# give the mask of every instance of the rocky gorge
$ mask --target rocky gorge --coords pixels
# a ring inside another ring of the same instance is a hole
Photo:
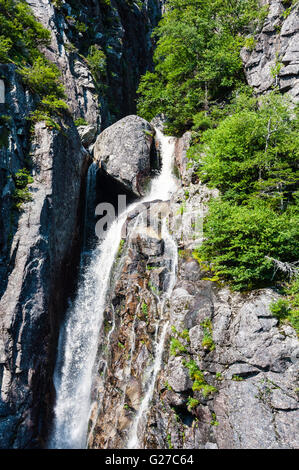
[[[163,116],[149,122],[136,115],[136,90],[141,75],[152,66],[153,44],[150,33],[161,17],[164,2],[150,0],[143,3],[114,0],[109,5],[96,0],[81,1],[79,11],[74,2],[29,1],[34,16],[51,32],[51,41],[43,54],[60,69],[70,112],[60,119],[61,130],[40,121],[31,126],[28,117],[35,108],[37,96],[22,82],[14,64],[0,65],[0,75],[5,87],[5,101],[0,112],[10,117],[8,127],[1,122],[0,175],[0,227],[0,448],[110,448],[191,449],[298,448],[298,338],[292,325],[282,323],[271,313],[270,304],[280,296],[276,289],[263,288],[244,293],[234,292],[192,256],[193,249],[203,240],[202,221],[207,211],[207,203],[218,194],[199,181],[194,165],[188,163],[187,152],[192,139],[191,131],[178,138],[163,135]],[[267,93],[275,80],[280,90],[298,99],[298,56],[299,14],[296,4],[284,18],[284,2],[271,0],[268,15],[251,51],[243,49],[241,54],[248,83],[259,93]],[[94,210],[99,203],[110,203],[118,215],[118,221],[99,242],[94,234],[96,220]],[[87,42],[107,51],[107,68],[100,88],[84,53]],[[30,169],[29,194],[20,211],[15,208],[20,170]],[[129,204],[123,213],[117,207],[119,194],[125,194]],[[74,26],[77,21],[87,24],[93,38]],[[270,72],[277,63],[284,64],[275,76]]]

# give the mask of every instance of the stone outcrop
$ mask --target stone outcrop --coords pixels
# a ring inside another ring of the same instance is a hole
[[[124,118],[103,131],[97,138],[94,149],[94,159],[98,164],[100,169],[106,174],[118,182],[128,191],[132,193],[137,197],[143,194],[151,172],[154,166],[152,161],[155,156],[155,151],[153,143],[154,129],[147,121],[137,116],[132,115]]]
[[[290,7],[289,3],[276,0],[270,0],[269,5],[269,12],[261,31],[255,38],[255,44],[252,51],[245,48],[242,51],[242,57],[244,64],[245,72],[248,83],[259,93],[265,93],[277,85],[282,92],[288,91],[293,98],[295,102],[299,102],[299,4],[297,3]]]

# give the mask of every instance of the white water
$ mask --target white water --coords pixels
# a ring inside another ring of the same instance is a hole
[[[146,412],[148,411],[154,392],[155,386],[157,376],[161,368],[162,358],[164,349],[164,345],[168,327],[168,320],[163,323],[165,303],[169,298],[175,284],[176,278],[176,272],[178,260],[178,256],[176,244],[171,237],[164,222],[162,231],[162,235],[165,245],[164,257],[169,260],[169,276],[167,289],[160,301],[158,307],[160,311],[160,319],[159,324],[162,323],[162,330],[159,338],[156,339],[155,358],[148,374],[147,389],[130,431],[127,446],[128,449],[136,449],[140,447],[140,442],[146,422],[145,421]],[[143,430],[139,429],[143,426]]]
[[[98,339],[103,320],[103,316],[112,267],[117,254],[121,238],[122,227],[129,213],[141,202],[146,202],[155,199],[168,200],[177,187],[177,183],[172,171],[175,139],[167,137],[157,130],[157,137],[161,145],[162,165],[161,172],[153,182],[149,193],[144,199],[128,207],[124,213],[112,224],[105,238],[92,254],[90,264],[84,274],[75,300],[68,310],[64,324],[61,329],[59,341],[58,356],[54,376],[54,382],[56,393],[56,403],[54,411],[54,418],[53,429],[49,444],[49,448],[85,448],[89,416],[91,407],[91,393],[94,369],[98,346]],[[158,346],[152,376],[154,381],[161,362],[164,341],[167,325],[164,325]],[[144,403],[144,410],[151,397],[151,393]]]

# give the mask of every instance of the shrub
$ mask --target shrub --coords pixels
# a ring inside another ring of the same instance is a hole
[[[295,330],[299,337],[299,278],[297,278],[285,288],[284,293],[286,296],[286,298],[281,298],[271,304],[270,307],[272,314],[278,318],[280,322],[284,322],[290,323]]]
[[[81,117],[77,119],[74,122],[75,126],[79,127],[80,126],[87,126],[88,124],[88,122],[83,118]]]
[[[33,179],[29,172],[25,167],[14,174],[14,180],[16,188],[13,195],[14,203],[16,209],[20,211],[22,208],[23,203],[30,201],[32,197],[29,191],[28,185],[32,183]]]
[[[267,256],[283,261],[298,260],[299,250],[297,241],[299,216],[295,208],[291,207],[285,212],[278,214],[271,209],[263,202],[258,201],[251,205],[241,206],[217,199],[210,204],[209,213],[204,224],[204,234],[206,239],[202,246],[197,249],[198,256],[210,261],[217,273],[232,284],[233,289],[249,289],[273,283],[274,279],[283,279],[283,273],[275,271],[273,263]]]
[[[187,352],[186,348],[185,347],[177,338],[171,337],[170,346],[170,353],[171,355],[176,356]]]
[[[29,66],[21,67],[19,70],[25,84],[26,84],[30,87],[32,91],[37,93],[42,97],[47,97],[51,96],[57,98],[65,98],[64,88],[62,84],[59,79],[60,75],[59,69],[53,64],[51,64],[42,57],[38,57],[33,66]]]
[[[89,49],[88,55],[87,58],[86,58],[91,71],[96,81],[101,77],[105,77],[106,75],[106,56],[104,52],[95,45],[92,45]]]
[[[41,55],[38,48],[49,44],[50,38],[50,32],[39,23],[34,17],[30,8],[24,0],[0,0],[0,52],[1,60],[7,62],[11,61],[19,65],[23,65],[24,61],[31,64]]]
[[[194,398],[189,396],[187,402],[187,406],[189,410],[191,410],[196,407],[198,406],[199,402],[200,401]]]
[[[187,0],[168,0],[166,4],[166,12],[155,31],[154,35],[157,40],[157,47],[154,54],[155,71],[146,73],[141,79],[138,91],[140,95],[138,103],[138,113],[148,120],[160,113],[164,113],[168,119],[167,131],[178,135],[192,126],[209,126],[211,121],[198,113],[203,111],[207,112],[212,103],[228,95],[235,86],[244,79],[242,62],[240,56],[240,52],[249,31],[265,17],[267,8],[260,8],[257,0],[233,0],[229,2],[221,2],[217,0],[211,0],[207,2],[191,2]]]

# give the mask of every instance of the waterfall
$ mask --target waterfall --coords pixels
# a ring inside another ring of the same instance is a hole
[[[103,316],[107,294],[109,288],[111,271],[120,245],[122,228],[127,216],[138,204],[156,199],[168,200],[177,187],[177,182],[172,172],[175,138],[165,136],[157,129],[156,134],[161,146],[162,166],[160,174],[153,180],[149,193],[144,199],[129,206],[113,223],[107,233],[105,238],[93,251],[90,258],[90,263],[83,272],[76,298],[69,308],[59,336],[58,355],[54,375],[54,383],[56,394],[53,428],[49,443],[49,448],[85,448],[91,404],[91,393],[100,332],[103,321]],[[165,324],[157,346],[156,355],[153,368],[152,379],[154,381],[161,363],[164,340],[166,333],[167,324]],[[167,231],[165,235],[167,241],[165,246],[170,246],[170,237]],[[148,393],[144,406],[150,400],[152,392]],[[172,254],[175,260],[176,248]],[[169,279],[169,286],[175,281]],[[172,262],[172,272],[176,263]]]
[[[169,273],[168,286],[166,291],[159,302],[158,307],[160,315],[159,325],[162,322],[162,329],[160,337],[156,336],[155,353],[155,358],[150,369],[148,376],[146,392],[136,416],[129,434],[127,446],[128,449],[135,449],[140,447],[140,439],[143,433],[140,429],[140,426],[144,428],[146,423],[142,421],[149,408],[154,392],[156,379],[161,367],[164,345],[168,327],[168,322],[164,317],[164,313],[165,303],[169,298],[175,284],[178,259],[177,246],[167,230],[166,223],[164,223],[162,230],[162,238],[164,239],[165,247],[164,257],[169,261]]]

